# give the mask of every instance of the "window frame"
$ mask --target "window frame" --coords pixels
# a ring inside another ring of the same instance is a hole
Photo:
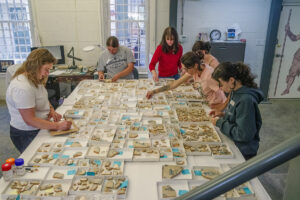
[[[4,43],[0,45],[9,53],[3,55],[0,59],[5,59],[14,60],[15,64],[24,62],[31,51],[31,46],[32,48],[34,42],[33,37],[34,39],[33,24],[33,18],[31,4],[31,0],[22,0],[19,2],[5,0],[4,4],[7,9],[7,19],[1,19],[0,24],[1,30],[0,30],[3,35],[1,39]],[[16,20],[10,17],[11,14],[16,16]],[[8,31],[9,37],[6,37],[5,33]],[[19,42],[24,40],[24,44],[18,44]],[[9,11],[12,9],[16,10],[12,12]],[[25,34],[22,36],[20,36],[19,33]],[[21,19],[18,19],[21,13]],[[14,30],[13,26],[16,26],[16,29]],[[18,13],[18,9],[22,10]],[[28,35],[24,33],[28,31]],[[22,48],[26,51],[21,51]],[[19,27],[22,27],[19,31]]]
[[[144,23],[145,41],[145,45],[144,66],[136,66],[134,67],[138,68],[139,72],[146,72],[148,71],[149,59],[148,54],[149,56],[149,37],[150,39],[149,32],[150,23],[149,20],[149,7],[150,0],[145,0],[144,15],[144,20],[138,20],[138,22],[140,22]],[[110,35],[111,37],[111,25],[112,21],[110,15],[110,0],[107,0],[103,1],[103,7],[102,5],[103,10],[102,14],[103,18],[102,17],[103,22],[101,23],[105,26],[101,26],[103,27],[103,31],[102,32],[104,36],[102,40],[102,46],[106,46],[106,40]],[[119,22],[126,22],[130,23],[137,22],[137,20],[122,20]],[[117,22],[117,19],[113,21]],[[125,45],[126,46],[130,48],[132,50],[129,46]],[[140,51],[137,52],[140,53]],[[141,35],[140,33],[139,36]]]

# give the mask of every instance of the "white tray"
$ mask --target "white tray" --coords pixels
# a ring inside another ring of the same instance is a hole
[[[173,161],[173,153],[171,148],[161,148],[159,149],[160,153],[160,161]]]
[[[159,149],[155,148],[135,148],[134,150],[133,157],[133,161],[158,161],[160,160],[160,156]],[[136,155],[137,151],[140,155]]]
[[[117,176],[119,177],[115,177],[111,180],[106,179],[104,182],[102,192],[105,194],[113,194],[117,195],[117,198],[120,199],[125,199],[127,195],[128,187],[129,182],[128,177],[122,176]],[[109,190],[105,187],[108,182],[109,181],[113,181],[115,185],[119,179],[120,180],[120,179],[122,180],[121,186],[120,184],[119,188],[115,189],[114,188]],[[118,193],[121,189],[124,190],[125,190],[125,194],[118,194]],[[123,181],[122,179],[126,179],[124,180]],[[123,188],[125,189],[122,189]]]
[[[60,156],[60,154],[46,153],[37,153],[33,155],[33,156],[28,163],[29,165],[36,166],[52,166]],[[43,155],[48,155],[48,158],[50,157],[54,158],[53,159],[49,161],[49,159],[42,159]],[[39,162],[35,162],[35,159],[41,159]]]
[[[120,160],[131,161],[133,157],[133,149],[131,148],[115,149],[113,149],[111,148],[108,153],[107,155],[107,159],[114,160]],[[119,153],[118,154],[113,156],[114,157],[109,157],[109,155],[111,151],[114,152],[114,151]]]
[[[62,152],[61,157],[62,158],[75,158],[77,159],[84,158],[88,149],[87,147],[83,148],[72,148],[66,149]],[[76,152],[81,152],[81,155],[76,157],[74,157],[75,153],[78,153]]]
[[[74,176],[76,173],[76,168],[74,167],[62,167],[56,168],[58,167],[52,167],[49,171],[47,175],[46,180],[50,180],[51,181],[55,180],[57,181],[68,180],[72,180]],[[56,172],[60,173],[64,175],[62,179],[58,179],[53,177],[55,173]]]
[[[53,145],[53,143],[42,143],[38,149],[37,149],[36,153],[45,153],[50,152],[51,149]]]
[[[76,148],[87,147],[87,142],[89,141],[85,140],[81,140],[83,139],[79,140],[75,140],[75,139],[73,140],[69,139],[64,143],[64,147],[67,148]],[[74,146],[77,145],[79,146]]]
[[[38,190],[38,188],[41,182],[40,180],[24,179],[20,182],[28,182],[28,183],[32,181],[40,183],[37,185],[35,185],[28,191],[21,193],[20,194],[21,197],[27,197],[29,198],[35,196]],[[19,180],[12,180],[14,181],[10,181],[10,182],[5,189],[2,194],[2,197],[3,199],[7,199],[9,197],[16,197],[16,199],[18,195],[18,191],[17,189],[13,189],[11,188],[12,184],[16,181],[21,181]]]
[[[204,176],[203,175],[203,170],[209,169],[216,170],[219,174],[220,176],[223,173],[220,167],[216,166],[193,166],[192,172],[193,176],[193,180],[194,179],[202,181],[207,181],[212,180],[208,178]],[[215,177],[213,178],[212,179],[216,178]],[[215,176],[217,177],[218,175]]]
[[[104,143],[102,144],[98,143],[96,144],[92,144],[88,149],[86,156],[86,158],[92,158],[97,159],[102,158],[106,158],[108,152],[110,147],[110,144],[108,143]],[[99,154],[98,154],[94,152],[95,148],[100,148],[100,150]]]
[[[88,193],[91,194],[97,194],[101,193],[102,185],[103,187],[104,178],[102,177],[94,177],[84,176],[86,177],[79,176],[75,176],[72,182],[71,189],[70,187],[69,194],[74,195],[84,195]],[[85,190],[79,190],[79,187],[76,191],[74,188],[75,183],[77,185],[80,180],[81,179],[88,179],[87,182],[89,182],[89,180],[94,179],[101,179],[102,183],[99,185],[98,186],[96,190],[95,191]]]
[[[215,158],[221,159],[223,158],[228,159],[233,158],[233,153],[227,144],[223,143],[222,144],[218,144],[214,145],[214,144],[209,145],[210,148],[212,153],[212,157]],[[225,155],[224,153],[223,155],[215,154],[214,153],[212,149],[213,146],[217,146],[215,145],[221,145],[226,148],[229,152],[229,154]]]
[[[157,185],[158,199],[165,199],[163,200],[170,199],[174,199],[172,198],[164,198],[162,194],[162,186],[164,186],[168,185],[172,187],[176,192],[176,197],[178,197],[182,195],[183,194],[187,193],[189,190],[188,182],[185,180],[177,180],[175,181],[169,181],[157,182]]]
[[[209,156],[211,155],[211,151],[208,145],[207,144],[199,143],[194,143],[184,142],[184,146],[186,154],[188,155],[195,156],[195,155],[202,156]],[[203,149],[203,151],[201,151],[198,149]]]
[[[46,176],[47,175],[50,168],[51,167],[26,167],[25,174],[26,175],[21,176],[17,176],[12,179],[18,180],[27,179],[34,179],[43,180]]]
[[[59,181],[43,181],[40,186],[36,195],[36,196],[41,197],[43,198],[41,199],[61,199],[62,197],[66,197],[70,188],[71,184],[71,180],[63,180]],[[55,192],[53,187],[49,189],[45,190],[41,190],[42,185],[49,185],[47,184],[52,184],[53,186],[57,185],[61,185],[62,191],[61,193],[57,193]],[[45,194],[50,193],[50,192],[54,194],[52,195],[45,196]]]
[[[183,169],[181,172],[182,173],[180,173],[171,179],[164,179],[162,175],[162,177],[163,180],[189,180],[193,178],[192,173],[192,172],[191,168],[187,166],[184,166],[178,165],[184,168]],[[162,173],[163,175],[163,165],[162,167]]]
[[[165,137],[163,138],[155,138],[151,139],[151,141],[152,147],[159,148],[167,148],[172,146],[170,146],[170,142],[169,138]]]
[[[100,168],[102,172],[101,173],[102,176],[122,176],[124,173],[124,161],[122,160],[103,160],[102,164]]]

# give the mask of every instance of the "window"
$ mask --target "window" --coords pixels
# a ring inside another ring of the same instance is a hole
[[[146,8],[147,0],[109,0],[110,18],[110,35],[116,36],[119,40],[120,45],[128,46],[132,51],[136,60],[135,66],[139,68],[145,68],[146,56],[146,45],[147,47],[146,38],[146,32],[147,23],[146,18],[147,20],[146,13],[147,15]]]
[[[30,52],[30,49],[32,45],[30,27],[31,20],[30,18],[28,0],[0,0],[0,60],[13,60],[17,63],[22,63],[27,57]]]

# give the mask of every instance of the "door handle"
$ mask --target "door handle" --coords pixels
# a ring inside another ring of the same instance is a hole
[[[279,54],[275,54],[275,57],[283,57],[283,55]]]

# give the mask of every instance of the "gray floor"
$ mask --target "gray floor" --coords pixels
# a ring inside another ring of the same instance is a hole
[[[260,107],[261,115],[262,113],[263,124],[262,128],[260,132],[261,139],[259,153],[263,152],[285,140],[300,132],[300,125],[299,121],[300,111],[300,100],[271,100],[269,104],[261,104]],[[287,173],[289,168],[289,163],[285,163],[280,166],[260,176],[259,178],[262,183],[269,194],[273,200],[279,200],[283,199],[283,194],[285,189]],[[9,157],[18,157],[19,153],[14,147],[10,140],[9,133],[9,115],[4,101],[0,102],[0,118],[1,122],[0,127],[0,165]],[[2,176],[2,172],[0,172],[0,177]]]

